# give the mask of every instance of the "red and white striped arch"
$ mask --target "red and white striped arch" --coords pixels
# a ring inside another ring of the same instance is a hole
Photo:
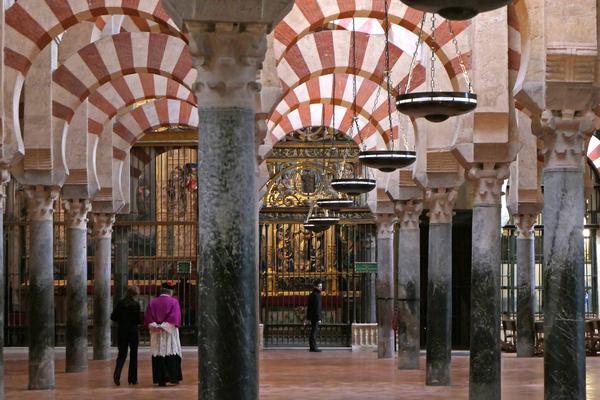
[[[124,109],[140,101],[159,98],[177,99],[196,106],[196,100],[194,94],[185,86],[174,80],[164,76],[148,73],[141,73],[132,75],[126,75],[110,81],[101,86],[98,90],[89,97],[88,115],[88,133],[98,135],[103,133],[105,124]]]
[[[161,127],[172,125],[179,125],[197,129],[199,124],[197,107],[187,102],[170,99],[160,99],[145,104],[118,118],[113,127],[113,157],[119,160],[124,160],[131,147],[146,133],[151,130]]]
[[[335,74],[335,90],[333,86],[333,75],[326,75],[311,80],[297,87],[288,93],[276,107],[268,122],[269,133],[290,113],[302,105],[319,103],[340,105],[350,109],[352,108],[354,96],[353,91],[353,76],[345,74]],[[391,131],[394,139],[398,134],[398,116],[395,110],[394,99],[388,104],[386,89],[380,86],[375,82],[358,76],[356,80],[357,86],[356,98],[357,106],[357,113],[366,119],[377,131],[370,134],[379,133],[385,143],[389,142]],[[415,75],[412,82],[415,89],[425,82],[425,71],[421,69],[419,74]],[[388,114],[392,109],[392,126],[390,127]],[[309,119],[306,115],[303,119]]]
[[[510,5],[507,7],[508,15],[508,28],[509,38],[508,42],[509,46],[508,53],[508,61],[509,77],[511,85],[511,88],[514,88],[518,78],[519,73],[521,69],[521,56],[522,42],[520,21],[517,9],[514,5]]]
[[[131,15],[126,15],[121,23],[120,32],[150,32],[170,34],[172,33],[172,27],[168,25],[161,24],[143,17]]]
[[[594,134],[589,142],[587,154],[588,158],[592,161],[595,167],[600,171],[600,139],[598,139]]]
[[[344,106],[316,103],[318,104],[302,104],[292,110],[283,117],[270,131],[271,146],[275,145],[287,135],[299,129],[315,126],[324,126],[336,129],[345,133],[357,143],[362,145],[368,149],[382,149],[387,148],[381,136],[377,134],[377,129],[368,119],[361,115],[357,115],[359,130],[358,134],[352,126],[354,115],[350,108]],[[334,111],[335,113],[335,123],[334,120]]]
[[[190,89],[196,77],[196,72],[192,67],[192,61],[186,43],[179,38],[157,33],[121,33],[103,39],[84,47],[72,56],[53,73],[53,135],[61,135],[63,154],[66,144],[68,127],[77,107],[103,84],[119,77],[144,72],[149,72],[170,78]],[[64,165],[66,172],[69,166]]]

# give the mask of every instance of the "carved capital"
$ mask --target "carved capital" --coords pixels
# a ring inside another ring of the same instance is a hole
[[[92,213],[93,228],[93,232],[94,238],[99,239],[111,239],[113,231],[113,225],[115,221],[115,217],[114,214],[96,213]]]
[[[529,239],[534,237],[534,226],[537,220],[537,214],[515,214],[513,216],[515,224],[517,228],[517,237],[524,239]]]
[[[86,199],[81,200],[63,200],[63,207],[65,210],[65,220],[67,229],[87,230],[88,214],[91,210],[92,206],[90,201]]]
[[[211,23],[195,21],[187,21],[191,37],[190,49],[194,65],[198,72],[194,90],[201,108],[220,107],[240,107],[254,110],[256,106],[256,95],[262,87],[257,80],[257,73],[261,69],[266,51],[266,39],[267,25],[263,24],[225,23]]]
[[[54,206],[59,196],[59,191],[58,187],[38,186],[25,186],[24,191],[26,198],[26,203],[28,219],[31,222],[38,222],[53,221]]]
[[[395,209],[397,218],[397,223],[399,224],[399,228],[405,230],[415,229],[419,229],[419,224],[420,216],[423,210],[423,200],[409,200],[397,201],[395,205]]]
[[[377,227],[377,239],[392,239],[394,232],[395,216],[392,214],[388,214],[378,213],[374,215]]]
[[[426,190],[426,202],[429,209],[428,215],[430,219],[430,224],[448,224],[452,223],[453,214],[454,214],[453,210],[457,199],[458,190],[455,188],[435,188]]]
[[[502,189],[503,183],[510,175],[509,164],[496,164],[493,163],[471,168],[468,173],[468,178],[474,183],[474,205],[501,205]]]
[[[594,118],[590,115],[586,115],[582,117],[574,117],[574,113],[563,112],[561,116],[557,116],[549,111],[545,111],[539,120],[534,119],[533,130],[534,134],[543,140],[543,150],[545,165],[546,169],[583,169],[583,161],[586,154],[585,144],[594,131]]]
[[[0,213],[4,212],[6,208],[6,192],[7,184],[10,182],[11,178],[10,172],[6,169],[0,169]]]

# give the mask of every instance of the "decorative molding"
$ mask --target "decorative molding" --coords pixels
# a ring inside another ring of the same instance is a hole
[[[88,173],[86,169],[70,169],[66,180],[66,184],[79,185],[87,185],[88,181]]]
[[[573,112],[563,111],[561,116],[557,116],[553,113],[549,111],[545,111],[539,120],[534,119],[533,131],[536,136],[543,140],[544,146],[542,150],[544,157],[545,165],[545,169],[576,169],[578,170],[583,168],[583,160],[586,155],[586,150],[585,145],[595,130],[594,125],[594,116],[591,114],[587,114],[582,117],[575,117]]]
[[[267,42],[266,37],[267,25],[258,23],[212,23],[196,21],[186,21],[190,34],[191,41],[190,46],[194,66],[198,72],[194,90],[198,100],[199,108],[219,107],[223,108],[238,107],[254,110],[256,105],[256,95],[262,87],[257,80],[257,73],[261,68],[265,56]]]
[[[442,152],[427,152],[427,173],[458,173],[460,169],[459,165],[456,159],[450,151],[446,151]]]
[[[24,157],[24,170],[41,170],[43,171],[52,170],[52,154],[51,149],[47,148],[28,148]]]
[[[400,187],[417,187],[417,185],[414,180],[413,177],[413,171],[405,170],[401,170],[399,173],[399,183]]]
[[[501,205],[502,189],[503,183],[510,175],[509,163],[494,164],[496,163],[486,163],[483,165],[473,167],[469,170],[468,175],[469,180],[473,181],[474,187],[474,206],[489,205]]]
[[[592,83],[595,82],[597,50],[595,44],[588,45],[577,43],[551,43],[547,45],[546,66],[546,82],[553,82],[576,83]]]
[[[429,209],[428,215],[430,220],[430,224],[452,224],[453,214],[454,214],[453,210],[457,199],[458,189],[454,188],[434,188],[426,190],[425,200]]]
[[[6,169],[0,168],[0,213],[4,213],[6,209],[6,196],[7,198],[6,192],[7,184],[10,182],[11,178],[10,172]]]
[[[375,213],[374,215],[377,228],[377,239],[393,239],[394,231],[395,218],[394,214]]]
[[[53,221],[54,206],[59,196],[59,188],[54,186],[40,186],[28,186],[24,187],[24,191],[26,199],[26,203],[28,219],[31,222],[40,222]]]
[[[96,213],[92,213],[93,227],[93,232],[94,238],[99,239],[111,239],[113,231],[113,225],[115,221],[115,217],[114,214]]]
[[[395,204],[395,208],[397,219],[397,223],[399,224],[399,228],[405,230],[415,229],[419,229],[420,216],[423,210],[423,200],[416,200],[412,200],[398,201]]]
[[[534,237],[534,226],[537,220],[537,214],[516,214],[512,217],[514,218],[514,222],[517,228],[517,237],[521,239],[530,239]]]
[[[78,200],[63,200],[63,207],[65,210],[65,220],[67,229],[87,230],[88,214],[92,208],[91,203],[88,199]]]

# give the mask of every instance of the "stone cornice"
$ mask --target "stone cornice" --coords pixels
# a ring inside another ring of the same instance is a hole
[[[502,189],[504,181],[509,177],[510,173],[509,164],[505,163],[497,164],[491,163],[472,167],[468,173],[468,178],[473,182],[474,190],[474,198],[473,202],[475,206],[488,205],[501,205]]]
[[[191,41],[190,48],[194,65],[198,72],[194,90],[198,100],[199,108],[222,108],[239,107],[254,110],[256,106],[256,96],[262,86],[257,80],[257,72],[261,69],[266,51],[266,38],[267,26],[263,24],[213,23],[190,21],[185,24],[189,27]]]
[[[534,226],[537,220],[537,214],[516,214],[513,216],[515,224],[517,228],[517,237],[521,239],[530,239],[534,237]]]
[[[434,188],[432,189],[427,189],[425,198],[429,211],[428,215],[430,219],[430,224],[452,224],[453,210],[457,199],[458,189],[454,188]]]
[[[423,210],[423,200],[418,200],[413,199],[411,200],[396,201],[395,205],[395,209],[398,223],[401,230],[419,229],[419,224],[420,216]]]
[[[65,220],[67,229],[87,230],[88,214],[92,210],[91,202],[86,199],[81,200],[63,200],[63,207],[65,210]]]
[[[93,232],[94,238],[99,239],[111,239],[113,230],[113,225],[115,221],[115,217],[114,214],[96,213],[92,213],[93,227]]]
[[[59,191],[58,187],[50,186],[26,186],[24,190],[26,201],[28,220],[31,222],[40,222],[53,221],[54,205],[59,196]]]

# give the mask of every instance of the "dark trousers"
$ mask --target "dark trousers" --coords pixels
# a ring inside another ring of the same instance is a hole
[[[134,335],[118,335],[118,353],[114,375],[115,381],[120,381],[121,372],[127,357],[128,347],[130,351],[130,358],[128,374],[128,383],[137,384],[137,364],[139,340],[137,333]]]
[[[310,350],[314,350],[318,349],[317,343],[317,339],[319,328],[319,326],[318,321],[311,321],[311,327],[309,339]]]

